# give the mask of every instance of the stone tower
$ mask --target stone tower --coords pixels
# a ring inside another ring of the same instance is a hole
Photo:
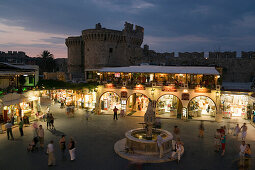
[[[76,36],[78,37],[68,37],[65,42],[65,43],[68,48],[68,72],[71,77],[71,79],[80,78],[82,77],[81,74],[84,73],[84,41],[83,41],[81,36]]]
[[[68,48],[68,63],[69,71],[74,73],[78,72],[83,73],[103,67],[112,66],[125,66],[134,65],[136,58],[141,57],[143,52],[141,45],[143,41],[144,32],[144,28],[136,25],[134,29],[132,24],[126,22],[122,31],[103,28],[100,23],[96,24],[95,29],[87,29],[82,31],[81,37],[68,37],[66,40],[66,44]]]

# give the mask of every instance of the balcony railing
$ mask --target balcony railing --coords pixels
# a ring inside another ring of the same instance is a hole
[[[132,81],[134,82],[128,81],[98,81],[99,85],[105,85],[105,87],[112,88],[121,88],[124,86],[128,89],[132,89],[136,87],[137,85],[141,85],[144,87],[150,87],[157,86],[161,87],[168,86],[173,87],[176,89],[193,89],[202,88],[206,89],[215,90],[216,89],[216,85],[212,84],[208,85],[202,84],[186,84],[182,83],[164,82],[150,82],[142,83],[138,81]]]

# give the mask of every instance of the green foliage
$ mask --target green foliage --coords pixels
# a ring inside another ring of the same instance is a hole
[[[78,84],[72,83],[56,80],[40,80],[38,83],[38,87],[42,89],[44,88],[45,89],[65,89],[80,90],[84,88],[87,88],[91,90],[97,87],[97,84],[95,83],[80,83]]]
[[[50,51],[44,50],[39,56],[39,61],[38,59],[37,65],[39,65],[40,70],[40,74],[42,74],[44,72],[51,72],[55,71],[54,69],[56,68],[56,64],[54,59],[54,55],[49,52]]]
[[[21,75],[20,77],[19,75],[19,83],[22,87],[24,85],[26,81],[25,76]]]

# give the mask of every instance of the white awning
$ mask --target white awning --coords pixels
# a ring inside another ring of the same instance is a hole
[[[219,75],[219,72],[214,68],[216,67],[203,67],[185,66],[159,66],[146,65],[142,66],[138,66],[120,67],[105,67],[101,69],[99,69],[99,72],[116,72],[135,73],[164,73],[183,74],[194,74],[213,75]]]

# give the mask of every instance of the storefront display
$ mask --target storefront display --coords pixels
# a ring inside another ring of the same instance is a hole
[[[94,109],[96,104],[96,92],[91,92],[93,93],[89,93],[85,95],[84,100],[85,108],[92,109]]]
[[[241,95],[227,94],[223,94],[221,97],[221,102],[223,113],[223,115],[225,118],[238,117],[246,118],[247,114],[248,98],[248,96],[246,95]]]
[[[178,98],[176,96],[172,95],[165,95],[161,96],[158,100],[157,107],[157,113],[159,116],[172,117],[177,117],[178,110],[180,113],[181,107],[182,107],[180,102]]]
[[[19,108],[17,104],[14,105],[4,106],[3,109],[4,114],[3,115],[4,122],[7,122],[9,120],[14,124],[16,124],[18,120],[18,117],[22,116],[19,113]]]
[[[190,101],[188,109],[189,115],[190,118],[203,117],[214,117],[216,114],[216,108],[215,104],[209,97],[203,96],[199,96],[194,98]]]
[[[120,110],[121,109],[121,105],[119,96],[116,93],[112,92],[107,92],[103,94],[100,99],[101,105],[101,112],[109,114],[113,114],[113,113],[112,109],[113,110],[115,106]]]
[[[128,112],[140,112],[145,113],[147,109],[148,103],[149,102],[148,97],[142,94],[138,93],[135,93],[133,94],[128,98],[127,105],[128,108],[127,109]]]

